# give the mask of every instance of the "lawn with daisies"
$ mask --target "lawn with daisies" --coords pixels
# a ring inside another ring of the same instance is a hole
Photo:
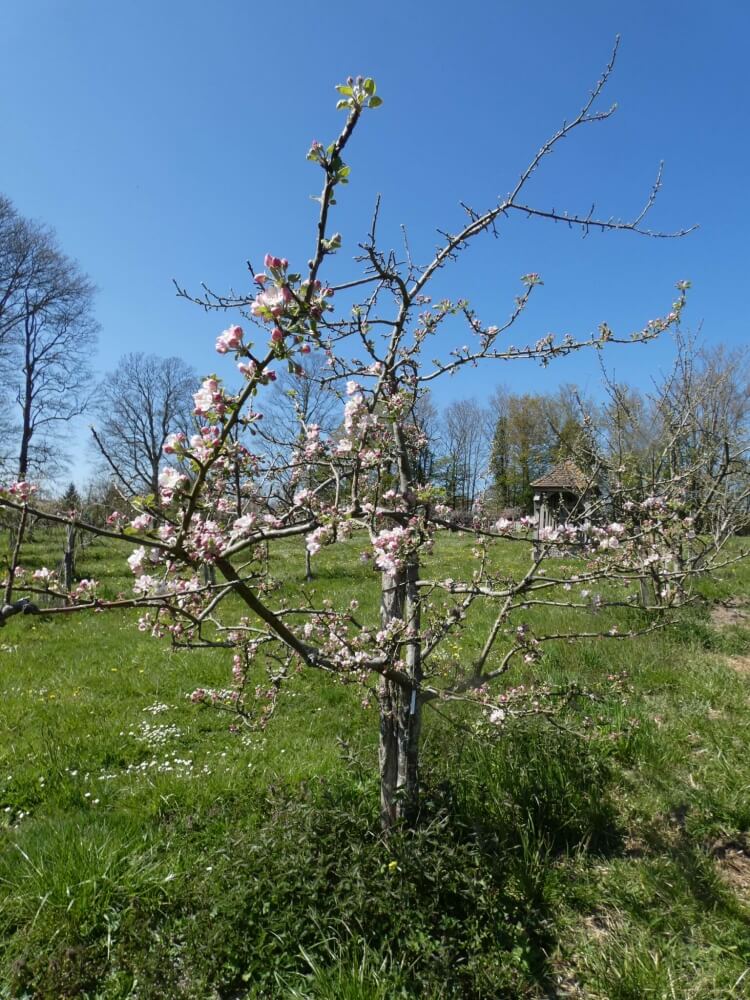
[[[670,628],[627,641],[550,645],[540,664],[515,667],[506,684],[562,688],[576,683],[584,693],[556,718],[529,717],[505,725],[492,740],[476,738],[467,718],[428,712],[425,719],[422,817],[418,829],[382,836],[378,822],[377,709],[363,707],[362,689],[308,671],[291,679],[267,728],[255,732],[233,716],[190,701],[195,688],[226,687],[232,671],[230,650],[178,650],[138,630],[136,611],[11,618],[0,634],[0,998],[139,998],[345,998],[563,998],[715,1000],[750,996],[750,568],[746,562],[703,584],[704,599]],[[362,619],[377,617],[378,582],[373,570],[359,561],[357,539],[321,551],[312,583],[305,586],[303,542],[289,540],[272,552],[271,573],[279,593],[298,594],[303,586],[335,600],[357,598]],[[105,597],[130,588],[126,548],[98,542],[79,555],[78,574],[99,580]],[[434,576],[461,577],[471,543],[441,535],[430,559]],[[62,538],[39,530],[21,557],[28,570],[59,560]],[[479,633],[468,626],[445,655],[470,658]],[[523,546],[509,546],[507,575],[523,570]]]

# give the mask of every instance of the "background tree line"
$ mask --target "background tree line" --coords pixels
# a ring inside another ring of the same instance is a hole
[[[617,381],[603,372],[604,397],[596,401],[574,384],[564,384],[551,393],[516,393],[499,386],[484,404],[474,399],[457,400],[439,412],[426,397],[416,409],[414,418],[424,430],[427,440],[417,462],[425,477],[443,486],[448,504],[457,510],[471,510],[480,498],[489,509],[530,512],[533,505],[532,483],[560,461],[571,460],[595,479],[602,490],[613,494],[622,489],[641,496],[659,492],[659,483],[669,477],[685,476],[687,492],[696,507],[703,501],[705,484],[693,474],[699,458],[707,456],[714,475],[725,463],[728,476],[741,484],[750,475],[750,370],[747,351],[700,346],[694,337],[678,335],[672,370],[655,377],[648,391]]]
[[[750,381],[747,352],[719,347],[701,347],[692,337],[678,336],[673,370],[654,379],[648,391],[618,382],[603,373],[604,397],[596,401],[572,383],[552,391],[515,393],[502,385],[482,399],[458,399],[440,409],[427,392],[418,398],[411,417],[423,435],[413,458],[420,479],[442,487],[447,504],[457,511],[471,511],[480,498],[490,510],[531,511],[534,481],[561,460],[572,459],[601,483],[646,493],[657,490],[660,478],[681,474],[689,478],[698,456],[710,452],[714,472],[729,461],[731,476],[747,477],[750,433]],[[64,254],[52,229],[22,217],[7,197],[0,197],[0,467],[6,475],[59,480],[67,464],[60,433],[74,417],[85,414],[92,422],[96,494],[110,501],[119,493],[157,494],[163,445],[171,433],[197,431],[192,395],[199,380],[196,372],[181,358],[129,352],[97,384],[92,375],[91,359],[98,330],[94,314],[94,286],[75,261]],[[317,423],[325,434],[337,434],[344,393],[319,362],[305,361],[294,374],[281,373],[265,417],[246,431],[247,447],[268,462],[277,462],[301,426]],[[299,486],[278,474],[268,480],[282,493]],[[698,504],[703,486],[696,479],[687,488]]]

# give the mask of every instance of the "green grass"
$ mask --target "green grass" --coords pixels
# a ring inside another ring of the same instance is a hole
[[[750,633],[739,624],[717,629],[699,607],[672,629],[635,640],[550,645],[541,663],[511,672],[507,684],[578,682],[601,697],[575,703],[556,726],[538,718],[514,724],[484,744],[430,712],[425,722],[423,815],[419,830],[383,840],[378,830],[377,715],[361,708],[361,691],[309,672],[292,680],[266,733],[230,732],[228,716],[191,704],[185,695],[198,686],[226,685],[231,657],[224,651],[174,651],[136,630],[134,613],[10,620],[0,635],[0,998],[179,998],[516,998],[569,997],[700,1000],[750,996],[750,704]],[[362,619],[376,620],[378,595],[373,571],[359,562],[357,541],[325,550],[316,560],[315,596],[358,597]],[[78,574],[102,579],[108,597],[128,588],[121,551],[94,545],[83,553]],[[471,545],[443,537],[424,574],[439,578],[464,576]],[[491,612],[477,610],[447,649],[445,662],[472,658]],[[285,544],[274,572],[291,596],[302,586],[303,556],[300,542]],[[750,569],[743,565],[705,584],[712,600],[750,594]],[[24,552],[23,564],[33,569],[48,559],[60,540],[40,533]],[[511,547],[496,570],[512,574],[523,565],[522,547]],[[564,621],[562,612],[536,613],[540,627]]]

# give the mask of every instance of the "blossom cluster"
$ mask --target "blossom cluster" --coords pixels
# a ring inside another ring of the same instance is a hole
[[[214,420],[224,415],[227,407],[227,402],[225,394],[218,379],[214,375],[203,380],[201,387],[194,395],[194,415],[202,416],[210,420]]]
[[[375,555],[375,565],[384,572],[394,574],[403,569],[410,554],[416,550],[422,540],[421,533],[416,525],[411,523],[406,526],[398,525],[392,528],[383,530],[373,538],[372,543]]]
[[[94,579],[84,578],[79,581],[70,593],[70,599],[74,602],[82,603],[93,601],[96,597],[97,589],[100,583]]]
[[[20,480],[12,482],[8,487],[0,486],[0,495],[5,495],[17,501],[25,503],[38,491],[38,486],[26,480]]]

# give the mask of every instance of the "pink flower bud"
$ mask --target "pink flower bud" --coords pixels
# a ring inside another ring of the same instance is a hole
[[[284,335],[282,330],[278,327],[274,327],[271,335],[271,339],[272,343],[277,344],[283,343],[284,339]]]
[[[268,268],[272,268],[274,265],[274,257],[267,253],[264,258],[264,267]]]
[[[240,346],[243,335],[243,331],[241,327],[234,325],[223,331],[216,341],[216,350],[220,353],[226,353],[230,350],[235,350]]]
[[[302,345],[300,349],[302,354],[309,354],[311,351],[310,345],[306,343]]]
[[[256,283],[262,286],[268,280],[266,274],[262,273],[256,275],[254,279]]]

